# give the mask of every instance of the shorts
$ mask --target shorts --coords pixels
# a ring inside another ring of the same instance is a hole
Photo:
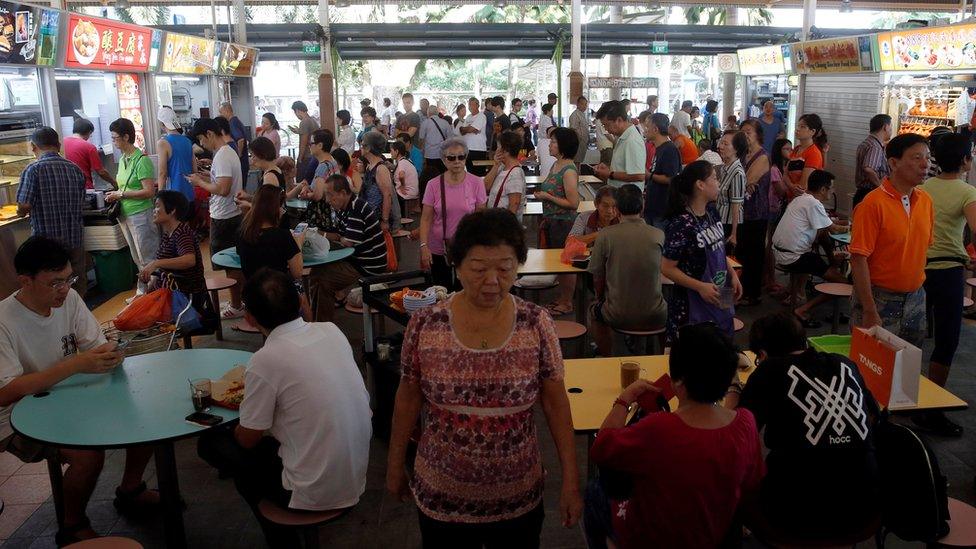
[[[210,243],[211,255],[229,248],[237,246],[241,223],[242,216],[239,215],[234,217],[226,219],[211,219],[210,232]]]
[[[872,294],[883,328],[914,345],[921,348],[927,332],[926,303],[926,294],[923,286],[912,292],[894,292],[872,285]],[[859,302],[857,292],[853,292],[851,300],[852,320],[853,325],[858,326],[863,325],[864,306]]]
[[[57,450],[54,446],[49,446],[15,433],[0,441],[0,451],[6,452],[12,454],[25,463],[34,463],[42,461],[48,458],[57,456]]]
[[[808,274],[820,277],[823,277],[829,268],[829,266],[821,256],[812,252],[808,252],[801,255],[795,262],[780,266],[786,271],[790,273],[801,274]]]

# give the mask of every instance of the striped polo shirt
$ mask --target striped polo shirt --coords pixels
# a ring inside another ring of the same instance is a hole
[[[355,249],[352,259],[355,267],[364,274],[373,275],[385,273],[387,263],[385,242],[379,221],[374,209],[363,199],[359,197],[353,197],[345,209],[337,214],[339,232],[340,236],[353,242]]]

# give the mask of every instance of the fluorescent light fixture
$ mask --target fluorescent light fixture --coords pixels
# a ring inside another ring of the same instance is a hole
[[[520,42],[516,40],[510,41],[499,41],[477,40],[469,41],[469,46],[518,46]]]
[[[172,81],[191,82],[199,82],[199,78],[195,77],[175,76],[170,78]]]
[[[428,44],[424,41],[377,41],[376,44],[377,46],[390,47],[423,47]]]

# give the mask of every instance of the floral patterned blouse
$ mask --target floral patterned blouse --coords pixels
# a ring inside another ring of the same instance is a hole
[[[486,523],[516,518],[534,509],[542,501],[544,476],[532,408],[539,398],[542,381],[563,379],[563,366],[559,343],[551,317],[543,308],[513,296],[515,303],[515,323],[508,340],[497,349],[479,350],[465,347],[454,334],[449,300],[415,313],[409,322],[401,354],[403,382],[418,383],[424,398],[424,419],[411,486],[419,509],[427,516],[440,521],[464,523]]]
[[[541,185],[541,190],[550,194],[555,197],[565,199],[566,195],[564,184],[564,178],[566,173],[571,170],[575,172],[577,168],[571,163],[557,172],[551,172]],[[543,201],[543,214],[545,218],[571,221],[575,220],[577,213],[575,209],[569,209],[563,208],[550,201]]]

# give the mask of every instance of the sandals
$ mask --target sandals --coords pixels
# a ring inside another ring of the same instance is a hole
[[[139,501],[138,497],[148,490],[146,483],[143,482],[133,490],[126,492],[117,487],[115,491],[115,497],[112,503],[120,515],[127,516],[140,515],[158,508],[159,504],[148,503]],[[158,492],[156,489],[151,491]]]
[[[64,526],[57,531],[55,537],[55,542],[58,547],[63,547],[84,541],[92,538],[84,537],[80,537],[78,534],[85,530],[91,530],[90,520],[86,517],[82,522],[72,526]]]
[[[562,304],[558,302],[552,302],[545,307],[550,312],[551,316],[560,316],[572,313],[574,312],[574,307],[570,304],[571,305]]]

